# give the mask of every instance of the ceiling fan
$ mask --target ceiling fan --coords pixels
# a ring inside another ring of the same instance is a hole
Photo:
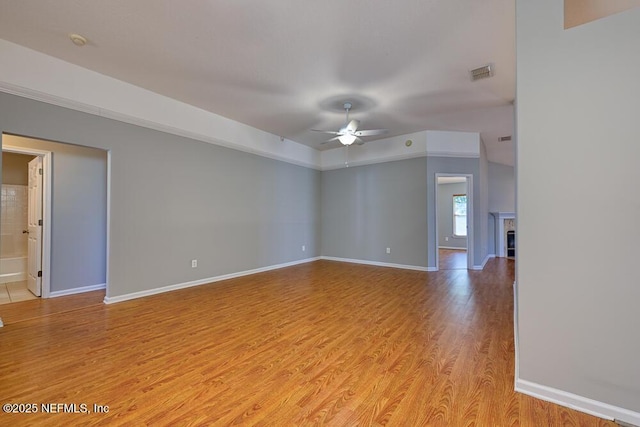
[[[323,144],[333,141],[338,140],[345,146],[350,146],[355,142],[359,145],[365,144],[361,137],[380,135],[386,134],[389,131],[385,129],[367,130],[357,130],[360,123],[360,120],[353,120],[349,121],[349,112],[353,105],[349,102],[345,102],[344,107],[346,114],[345,126],[337,131],[329,131],[313,129],[311,130],[313,131],[336,135],[335,137],[323,142]]]

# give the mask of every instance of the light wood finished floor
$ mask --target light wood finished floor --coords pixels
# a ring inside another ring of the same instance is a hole
[[[439,249],[438,260],[440,270],[464,269],[468,269],[467,256],[467,251],[462,249]]]
[[[575,411],[514,393],[513,295],[513,260],[490,259],[484,271],[451,270],[431,273],[322,261],[111,305],[89,303],[84,307],[11,322],[0,330],[0,396],[3,403],[65,403],[109,405],[109,413],[73,414],[0,414],[0,425],[233,425],[298,426],[302,425],[363,426],[611,426],[615,425]]]

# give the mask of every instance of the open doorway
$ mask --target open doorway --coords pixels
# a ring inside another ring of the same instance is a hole
[[[25,179],[21,184],[26,188],[27,200],[41,200],[42,207],[31,210],[27,215],[27,223],[22,223],[15,234],[26,241],[26,252],[24,274],[29,294],[49,298],[106,289],[108,201],[108,153],[104,150],[76,145],[14,135],[4,133],[2,137],[3,160],[19,154],[26,165],[31,162],[31,172],[26,172],[27,178],[42,178],[42,197],[36,195],[37,191],[30,192],[28,187],[35,187]],[[2,221],[2,245],[7,245],[9,231],[3,214]],[[38,265],[38,252],[29,249],[42,248],[41,265]],[[6,184],[6,174],[8,170],[3,167],[3,184]]]
[[[471,185],[472,175],[436,174],[436,240],[437,244],[436,261],[439,270],[472,269],[473,261],[471,253],[473,234],[472,236],[473,225]]]
[[[51,202],[50,193],[50,176],[51,152],[29,148],[23,148],[7,145],[3,147],[2,166],[1,234],[0,263],[0,303],[18,302],[49,295],[50,227]]]

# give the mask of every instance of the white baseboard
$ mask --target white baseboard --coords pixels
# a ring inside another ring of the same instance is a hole
[[[144,297],[172,291],[215,282],[244,276],[283,268],[314,261],[321,259],[321,257],[314,257],[265,267],[244,271],[186,282],[132,293],[111,297],[105,296],[104,301],[105,305]]]
[[[515,388],[515,383],[519,377],[519,325],[518,321],[519,317],[518,313],[518,289],[516,280],[514,280],[513,286],[514,308],[513,314],[514,318],[513,320],[514,324],[514,334],[515,362],[515,373],[514,386]]]
[[[343,262],[377,266],[404,269],[420,271],[430,271],[429,267],[410,265],[380,262],[374,261],[354,259],[343,258],[335,257],[321,256],[320,259],[325,260]]]
[[[567,392],[517,378],[515,386],[515,391],[540,399],[554,403],[598,417],[610,420],[617,420],[636,425],[640,425],[640,413],[629,410]]]
[[[431,267],[427,267],[426,270],[428,272],[435,272],[439,271],[438,267],[437,267],[429,266]]]
[[[488,254],[483,261],[481,265],[473,265],[472,270],[483,270],[486,265],[486,264],[491,258],[495,258],[495,254]]]
[[[27,276],[26,272],[19,272],[15,273],[10,273],[0,274],[0,284],[9,283],[27,280]]]
[[[106,284],[101,284],[93,285],[82,287],[69,289],[65,290],[55,291],[51,291],[48,298],[52,298],[70,295],[82,293],[98,290],[102,290],[106,288]]]
[[[462,250],[467,251],[467,248],[465,247],[458,247],[442,246],[438,246],[438,249],[445,249],[458,250]]]

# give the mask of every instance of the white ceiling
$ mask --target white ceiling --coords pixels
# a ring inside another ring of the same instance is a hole
[[[361,120],[361,129],[389,129],[388,137],[425,130],[480,131],[490,161],[513,165],[513,143],[497,141],[500,136],[513,135],[515,84],[515,0],[399,0],[395,1],[333,0],[319,2],[287,0],[222,0],[218,1],[124,0],[83,1],[79,0],[0,0],[0,38],[170,97],[254,127],[321,150],[339,147],[338,142],[320,145],[328,136],[309,129],[338,130],[344,123],[343,102],[353,102],[352,118]],[[468,70],[491,63],[495,69],[495,77],[471,83]],[[80,49],[69,40],[68,33],[80,33],[90,41]]]

